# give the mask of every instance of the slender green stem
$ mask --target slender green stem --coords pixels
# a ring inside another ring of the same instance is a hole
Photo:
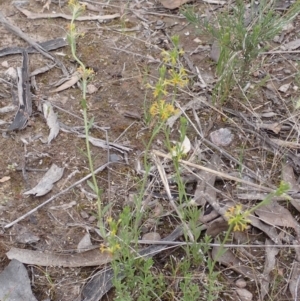
[[[164,122],[161,122],[158,126],[154,128],[153,132],[147,145],[145,151],[144,162],[144,166],[148,165],[147,164],[147,158],[149,151],[150,148],[154,139],[156,136],[160,131],[164,124]]]
[[[80,12],[75,9],[73,12],[72,19],[70,24],[69,41],[71,48],[71,52],[73,57],[80,66],[82,75],[82,99],[81,103],[83,110],[84,123],[86,147],[86,151],[88,159],[90,172],[91,172],[94,191],[96,193],[97,197],[98,220],[98,224],[102,237],[104,238],[106,237],[106,233],[103,221],[103,213],[101,199],[101,191],[98,186],[96,176],[94,172],[93,160],[92,158],[89,139],[89,126],[87,110],[87,102],[86,95],[88,79],[89,75],[88,74],[87,69],[83,62],[77,57],[76,50],[76,41],[77,35],[76,28],[74,23]]]

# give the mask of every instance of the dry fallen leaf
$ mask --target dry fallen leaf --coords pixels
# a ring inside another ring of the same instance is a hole
[[[300,148],[300,144],[296,142],[289,141],[283,140],[272,138],[270,138],[271,141],[278,145],[282,147],[297,149],[299,149]]]
[[[253,215],[249,216],[249,217],[251,225],[259,229],[265,233],[268,237],[272,239],[272,241],[278,244],[282,244],[281,239],[278,234],[275,227],[267,224],[263,222],[257,217]]]
[[[289,279],[289,290],[292,296],[293,300],[300,300],[296,297],[300,295],[299,276],[300,278],[300,263],[297,261],[292,264],[292,270],[291,275]]]
[[[50,91],[53,93],[56,93],[67,89],[71,87],[77,83],[81,78],[81,75],[77,72],[75,72],[70,79],[60,86],[54,90]]]
[[[91,243],[91,238],[89,233],[86,233],[80,241],[77,246],[77,249],[79,253],[81,253],[89,249],[93,248],[92,241]]]
[[[57,118],[57,116],[55,112],[54,113],[53,108],[50,102],[44,102],[43,105],[43,110],[44,116],[47,122],[48,128],[49,126],[50,132],[48,138],[48,144],[58,135],[60,128]]]
[[[220,246],[214,246],[212,250],[212,258],[221,264],[235,271],[240,274],[241,274],[250,279],[255,280],[259,279],[260,274],[255,269],[247,267],[243,263],[231,250],[227,249],[222,252],[221,257],[219,254],[220,250]],[[217,243],[217,241],[214,242]]]
[[[265,296],[269,293],[271,278],[270,274],[275,267],[276,265],[276,257],[279,251],[279,249],[274,246],[275,247],[271,247],[267,246],[265,252],[265,256],[264,269],[263,274],[264,276],[261,280],[261,299],[263,300]],[[267,238],[265,244],[268,245],[273,245],[272,241],[268,239]]]
[[[286,93],[288,90],[290,86],[290,83],[286,84],[285,84],[279,87],[278,90],[281,92]]]
[[[36,251],[24,249],[12,248],[6,254],[9,259],[15,259],[21,262],[26,264],[30,264],[40,266],[53,266],[72,267],[95,266],[99,266],[111,262],[112,258],[111,254],[107,252],[100,252],[99,248],[80,253],[70,254],[61,254],[46,252]]]
[[[191,144],[189,139],[186,135],[181,143],[179,141],[176,145],[171,152],[171,155],[174,157],[187,154],[190,150],[191,148]]]
[[[264,124],[260,124],[257,126],[261,129],[265,129],[273,131],[276,134],[278,134],[280,131],[282,127],[282,125],[280,123],[276,122],[277,123],[266,124],[268,123]]]
[[[279,204],[275,201],[272,201],[272,203],[263,206],[256,210],[255,209],[255,214],[258,215],[260,220],[270,225],[275,226],[289,227],[294,228],[297,233],[299,229],[299,226],[297,222],[290,212],[290,211],[285,208]]]
[[[282,45],[282,48],[285,50],[289,51],[294,50],[300,47],[300,39],[297,39],[295,40]]]
[[[171,9],[175,9],[182,5],[183,4],[188,2],[192,0],[159,0],[162,5],[166,8]]]
[[[54,183],[61,179],[62,175],[63,177],[64,168],[60,168],[56,165],[54,163],[35,187],[28,191],[24,192],[25,195],[33,194],[36,196],[42,196],[48,193],[53,187]]]
[[[28,19],[42,19],[63,18],[68,20],[72,20],[72,15],[61,13],[34,13],[22,8],[19,6],[15,6],[18,10],[22,12]],[[75,19],[78,21],[88,21],[97,20],[101,21],[106,20],[110,20],[121,17],[119,13],[115,13],[117,14],[107,15],[103,15],[97,14],[99,15],[90,15],[80,16]]]
[[[5,176],[0,179],[0,183],[3,183],[11,179],[10,178],[9,176]]]
[[[283,181],[289,185],[290,189],[291,190],[295,191],[299,191],[300,189],[300,185],[299,185],[295,176],[294,170],[292,166],[290,164],[284,163],[282,165],[282,181]]]

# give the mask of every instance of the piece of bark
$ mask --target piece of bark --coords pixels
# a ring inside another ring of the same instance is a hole
[[[32,104],[30,88],[29,73],[29,63],[28,54],[24,49],[22,53],[23,57],[23,61],[22,68],[17,68],[18,78],[18,89],[19,107],[16,115],[13,122],[8,129],[9,131],[16,130],[20,130],[26,127],[26,125],[32,113]]]
[[[44,42],[38,43],[37,44],[47,51],[55,50],[57,49],[68,45],[66,38],[58,38],[50,40]],[[25,50],[21,47],[8,47],[0,49],[0,57],[7,56],[5,55],[21,54]],[[37,53],[38,51],[32,46],[30,46],[25,49],[27,53],[31,54],[32,53]]]
[[[62,71],[67,77],[69,74],[65,66],[57,59],[52,55],[46,51],[43,47],[36,42],[34,41],[17,27],[13,25],[7,20],[6,19],[0,11],[0,22],[3,26],[4,28],[18,36],[27,42],[35,49],[40,53],[57,64],[57,66],[61,68]],[[17,7],[16,7],[16,8],[20,9]]]

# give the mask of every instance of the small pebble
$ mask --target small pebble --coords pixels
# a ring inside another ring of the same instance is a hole
[[[195,43],[199,43],[199,45],[202,41],[198,38],[196,38],[193,40]]]
[[[284,30],[282,31],[286,31],[289,32],[293,30],[294,28],[293,22],[291,22],[289,23],[285,25],[284,25],[282,29]]]
[[[96,92],[97,90],[98,92],[98,88],[94,85],[92,84],[88,84],[90,85],[87,85],[87,92],[88,94],[92,94]]]
[[[220,129],[215,131],[210,134],[210,138],[213,143],[218,146],[226,146],[230,145],[233,140],[234,136],[229,128],[220,128]]]
[[[238,279],[235,283],[238,288],[245,288],[246,286],[246,282],[243,278],[239,278],[241,279]]]
[[[155,241],[159,241],[161,238],[160,234],[156,232],[151,232],[144,234],[142,238],[142,240],[148,240]]]
[[[236,289],[236,291],[239,296],[241,301],[252,301],[253,297],[253,294],[247,290],[242,288],[238,288],[240,289]]]
[[[109,158],[110,162],[117,162],[121,161],[121,159],[119,155],[115,154],[110,154]]]
[[[5,72],[5,77],[11,80],[16,80],[17,78],[17,72],[15,68],[12,67],[8,68]]]
[[[1,64],[4,68],[8,68],[9,66],[7,61],[3,61]]]
[[[89,223],[93,223],[96,219],[96,217],[92,215],[92,216],[89,217],[88,221]]]
[[[84,219],[90,218],[89,217],[89,216],[86,212],[82,210],[80,213],[81,217]]]

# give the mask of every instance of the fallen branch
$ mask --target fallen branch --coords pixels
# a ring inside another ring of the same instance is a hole
[[[68,20],[72,20],[72,15],[69,15],[61,13],[54,13],[56,14],[50,13],[34,13],[20,7],[15,7],[20,11],[29,19],[41,19],[62,18]],[[102,16],[98,15],[90,16],[83,16],[76,18],[76,21],[89,21],[96,20],[100,21],[107,20],[111,20],[120,17],[120,13],[115,13],[117,14],[110,15],[106,15]]]

